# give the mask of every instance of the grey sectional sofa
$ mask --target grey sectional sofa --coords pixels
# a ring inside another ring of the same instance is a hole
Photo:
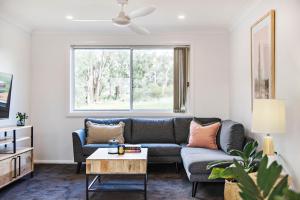
[[[230,149],[242,149],[245,143],[244,128],[241,124],[228,120],[223,121],[218,118],[193,118],[202,124],[207,124],[215,122],[220,122],[222,124],[217,136],[217,143],[220,150],[213,150],[201,148],[192,148],[186,146],[188,139],[190,122],[194,119],[177,117],[175,118],[124,118],[98,119],[88,118],[84,120],[85,128],[73,132],[72,135],[73,139],[74,161],[78,163],[77,168],[77,172],[79,172],[82,164],[88,156],[92,154],[97,148],[103,148],[108,147],[108,144],[86,144],[86,139],[87,133],[86,122],[89,121],[101,124],[115,124],[121,121],[125,123],[124,133],[125,143],[140,144],[144,147],[148,148],[149,154],[149,162],[154,163],[175,163],[177,168],[179,163],[183,163],[187,175],[189,179],[193,184],[192,196],[195,196],[197,188],[198,182],[209,182],[208,177],[210,172],[206,170],[206,166],[209,162],[219,160],[231,160],[235,157],[229,155],[228,153]]]

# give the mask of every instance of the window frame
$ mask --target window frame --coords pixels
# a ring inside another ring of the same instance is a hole
[[[135,114],[147,116],[168,116],[173,115],[177,116],[188,115],[189,117],[188,111],[185,113],[174,113],[173,109],[133,109],[133,51],[136,50],[164,49],[173,49],[176,47],[190,47],[190,45],[124,45],[71,45],[70,49],[69,60],[70,58],[68,77],[69,75],[69,89],[68,96],[69,94],[68,103],[68,116],[99,116],[100,113],[109,116],[131,116],[133,112]],[[99,49],[118,50],[116,49],[130,50],[130,72],[129,70],[130,88],[129,109],[75,109],[75,49]],[[187,94],[187,99],[189,99],[188,96]]]

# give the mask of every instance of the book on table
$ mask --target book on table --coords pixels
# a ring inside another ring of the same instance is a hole
[[[141,151],[141,145],[137,144],[125,144],[125,153],[140,153]]]

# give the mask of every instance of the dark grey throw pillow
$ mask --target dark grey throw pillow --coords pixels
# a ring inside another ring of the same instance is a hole
[[[222,121],[222,124],[220,132],[220,146],[221,148],[224,152],[229,154],[229,151],[233,149],[242,150],[245,138],[245,133],[243,125],[239,123],[229,120],[224,120],[226,121]]]

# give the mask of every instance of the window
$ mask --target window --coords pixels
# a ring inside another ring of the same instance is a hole
[[[174,93],[174,47],[150,47],[133,47],[119,48],[111,47],[107,48],[81,47],[72,47],[72,58],[73,64],[71,80],[72,96],[71,109],[74,111],[105,111],[122,110],[126,111],[143,110],[164,110],[173,111]]]
[[[173,49],[160,49],[148,50],[143,49],[139,50],[133,50],[133,109],[140,109],[165,110],[163,109],[172,110],[173,108],[173,54]]]

